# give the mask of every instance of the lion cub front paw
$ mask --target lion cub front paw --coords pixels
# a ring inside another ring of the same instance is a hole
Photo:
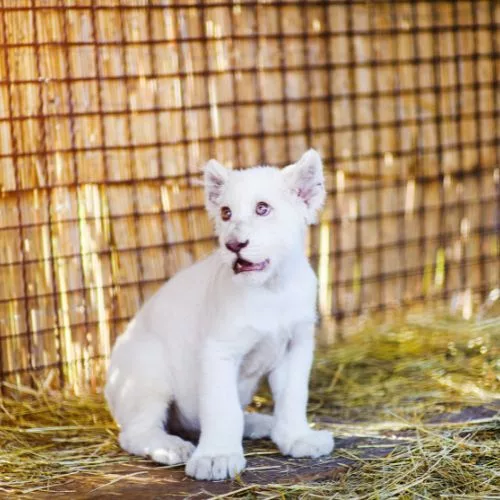
[[[333,436],[329,431],[323,430],[314,431],[309,429],[306,433],[298,435],[281,436],[276,439],[273,439],[282,453],[295,458],[307,457],[316,458],[320,456],[327,455],[331,453],[334,447],[334,440]]]
[[[199,480],[221,480],[234,477],[243,470],[246,464],[246,460],[241,452],[222,454],[209,455],[205,454],[198,454],[195,452],[187,462],[185,471],[187,475]]]

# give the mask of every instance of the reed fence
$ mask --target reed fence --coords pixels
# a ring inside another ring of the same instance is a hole
[[[102,368],[113,342],[140,304],[176,271],[215,248],[212,228],[203,208],[203,194],[198,182],[203,164],[212,157],[234,168],[262,164],[284,165],[295,160],[308,147],[316,147],[324,157],[328,198],[320,223],[310,232],[309,253],[319,276],[319,307],[322,318],[330,325],[323,338],[331,342],[334,328],[366,313],[444,301],[467,318],[490,291],[500,287],[499,37],[500,3],[494,1],[369,1],[184,0],[176,1],[82,0],[1,0],[0,25],[0,379],[22,385],[37,380],[81,389],[99,387]]]

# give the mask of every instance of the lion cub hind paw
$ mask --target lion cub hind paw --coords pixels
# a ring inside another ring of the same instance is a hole
[[[257,413],[245,413],[244,422],[244,437],[250,439],[261,439],[270,437],[272,429],[273,423],[273,416]]]
[[[276,443],[283,454],[295,458],[301,458],[306,457],[315,458],[330,454],[334,447],[334,438],[330,431],[323,430],[311,430],[304,434],[297,436],[291,436],[287,439],[280,438]]]
[[[176,446],[164,447],[160,446],[152,448],[148,454],[154,462],[168,465],[172,465],[186,463],[195,450],[195,446],[191,443],[183,440],[183,443]]]
[[[154,431],[154,432],[138,435],[122,432],[119,439],[121,447],[128,452],[137,455],[149,457],[155,462],[167,465],[172,465],[186,463],[195,450],[195,446],[190,442],[182,439],[176,436],[170,435],[162,431]]]

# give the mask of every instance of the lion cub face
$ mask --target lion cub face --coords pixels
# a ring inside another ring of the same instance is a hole
[[[207,211],[214,220],[223,258],[232,271],[236,281],[253,285],[262,285],[277,273],[284,260],[303,253],[306,226],[314,221],[317,212],[324,202],[325,194],[321,159],[316,151],[308,150],[297,163],[290,165],[281,170],[273,167],[256,167],[244,170],[228,170],[214,160],[210,160],[205,168],[205,197]]]

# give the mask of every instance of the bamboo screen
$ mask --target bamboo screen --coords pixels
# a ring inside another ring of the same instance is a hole
[[[284,165],[297,159],[308,147],[318,148],[324,159],[329,197],[320,224],[311,231],[309,253],[320,278],[319,305],[322,316],[339,324],[366,312],[443,299],[467,315],[499,282],[499,36],[500,4],[496,2],[393,2],[240,0],[236,1],[3,0],[0,15],[0,374],[11,383],[29,383],[34,375],[41,381],[80,388],[98,386],[101,368],[114,340],[143,301],[168,277],[214,248],[213,230],[204,212],[200,176],[202,165],[212,156],[234,168],[260,164]]]

